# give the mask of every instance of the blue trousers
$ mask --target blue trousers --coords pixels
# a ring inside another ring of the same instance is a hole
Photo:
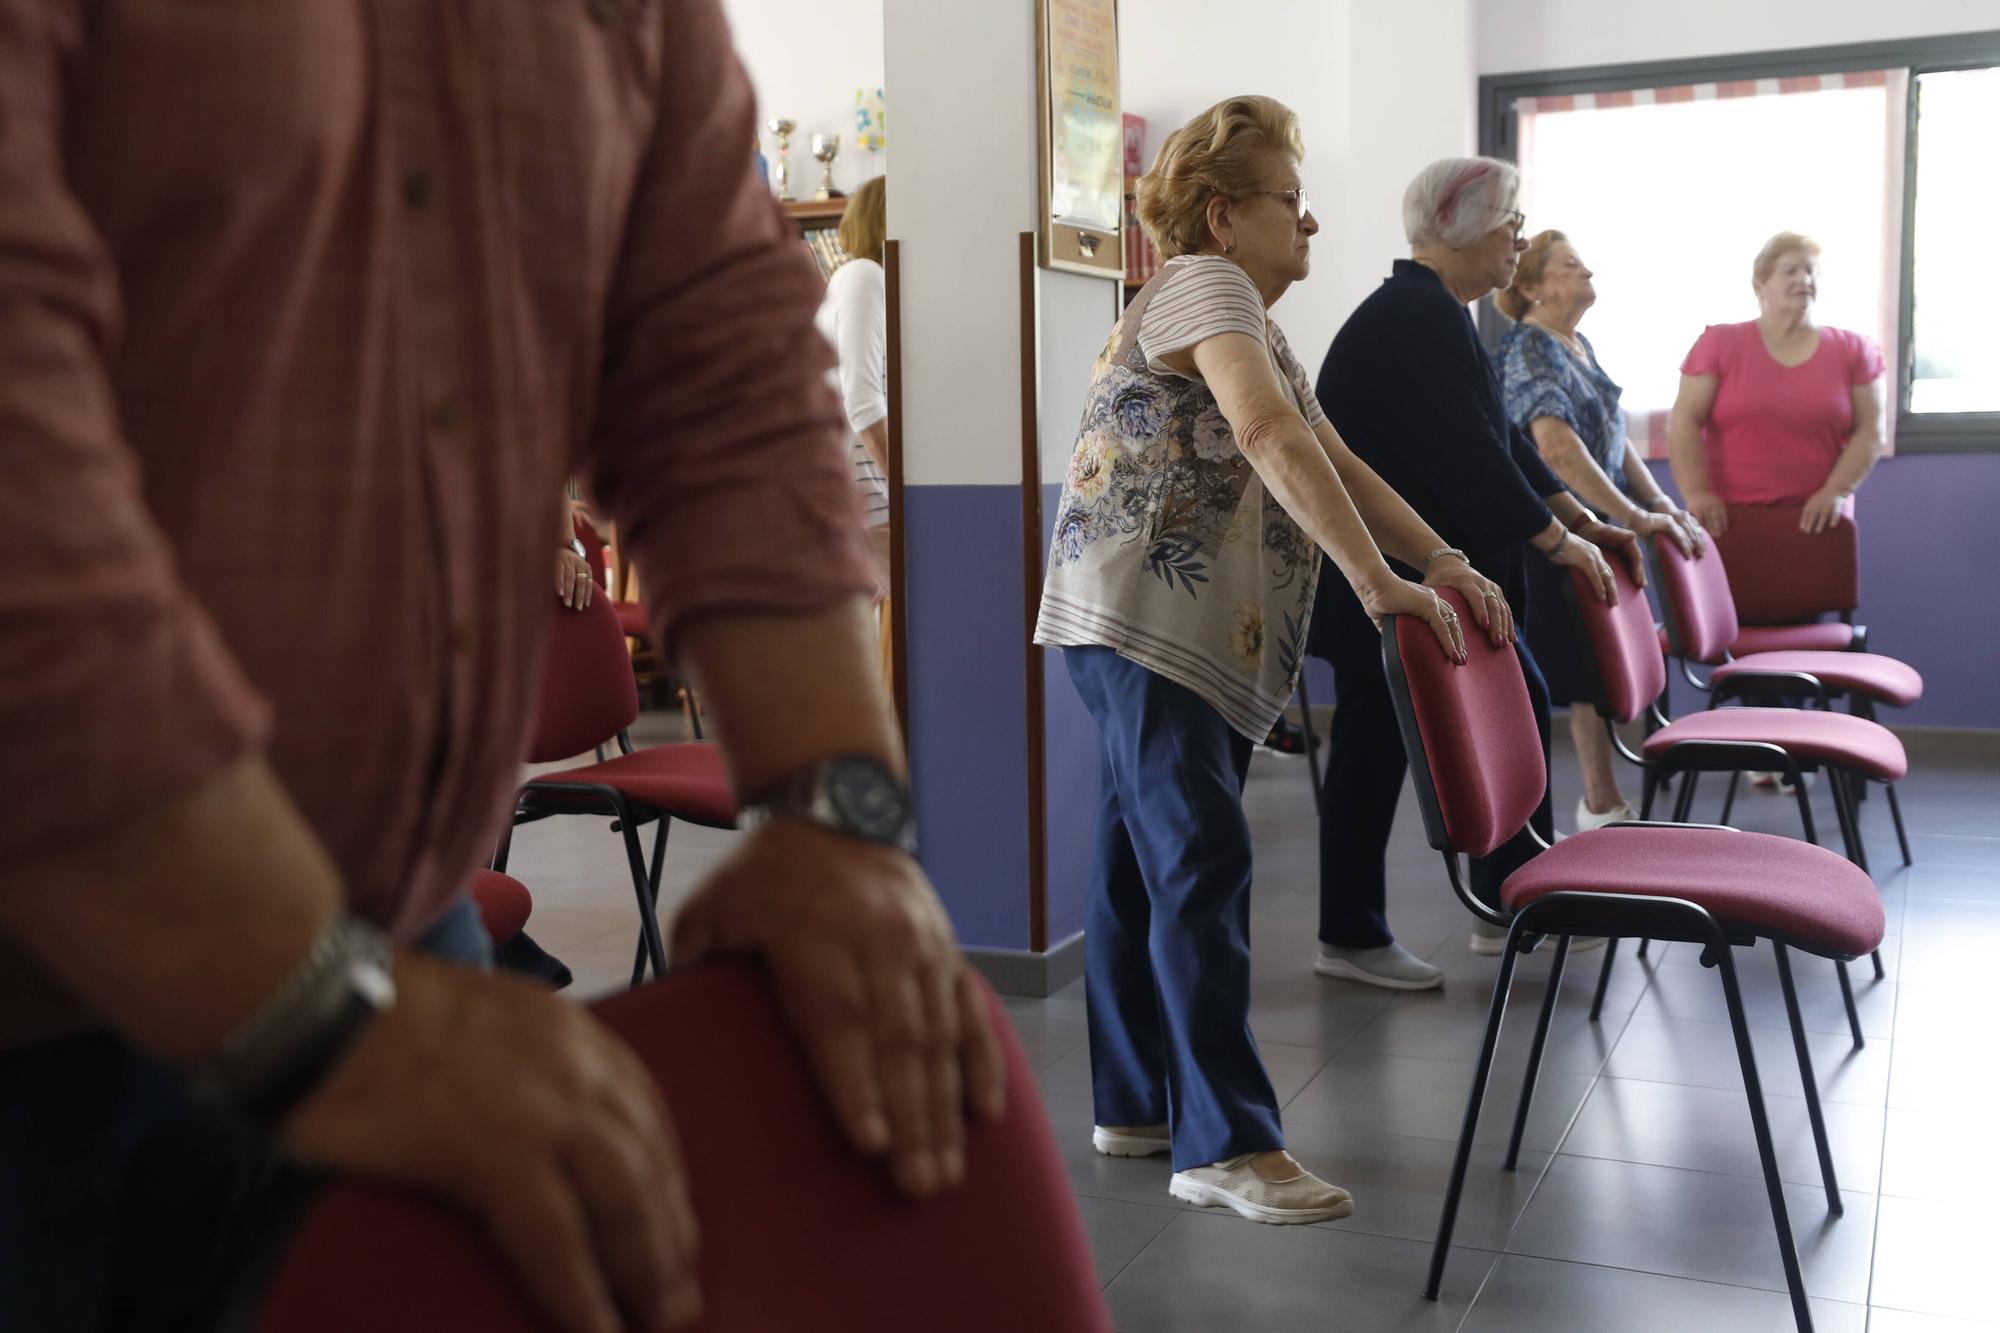
[[[1099,727],[1102,761],[1093,871],[1086,917],[1086,977],[1095,1120],[1104,1125],[1170,1124],[1173,1167],[1179,1171],[1283,1144],[1277,1102],[1250,1031],[1249,905],[1252,842],[1240,799],[1252,745],[1201,697],[1105,647],[1065,648],[1071,678]]]
[[[0,1052],[0,1329],[56,1333],[160,1333],[203,1327],[232,1277],[233,1264],[263,1218],[262,1203],[298,1186],[297,1173],[280,1162],[267,1143],[188,1095],[178,1074],[106,1031],[88,1031]],[[491,954],[474,905],[462,897],[416,946],[441,957],[485,967]]]

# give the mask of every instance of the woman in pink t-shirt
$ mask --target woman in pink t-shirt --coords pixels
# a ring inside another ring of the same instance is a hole
[[[1669,425],[1670,465],[1688,509],[1717,536],[1727,531],[1729,506],[1803,504],[1801,530],[1812,534],[1830,526],[1873,465],[1880,449],[1882,355],[1867,335],[1814,325],[1810,309],[1816,293],[1818,244],[1800,234],[1783,231],[1766,242],[1753,267],[1753,284],[1761,310],[1756,321],[1708,326],[1687,355]]]

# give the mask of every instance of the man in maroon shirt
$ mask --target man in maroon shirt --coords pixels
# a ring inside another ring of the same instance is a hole
[[[694,1316],[693,1231],[663,1104],[625,1049],[565,1001],[409,948],[452,933],[461,887],[498,830],[524,745],[562,478],[581,471],[625,538],[648,590],[655,634],[698,680],[740,796],[777,814],[696,892],[675,925],[677,961],[725,950],[762,956],[847,1135],[917,1196],[953,1185],[962,1170],[962,1103],[996,1114],[1001,1090],[991,1035],[936,897],[888,824],[821,819],[801,793],[858,780],[875,810],[908,810],[897,737],[872,666],[869,581],[807,257],[740,152],[755,115],[715,0],[437,0],[433,3],[0,0],[0,873],[0,1327],[54,1330],[99,1324],[120,1208],[150,1247],[201,1233],[217,1177],[181,1151],[167,1209],[132,1217],[134,1150],[172,1120],[203,1117],[173,1071],[190,1071],[297,1159],[436,1192],[476,1213],[560,1326],[677,1326]]]

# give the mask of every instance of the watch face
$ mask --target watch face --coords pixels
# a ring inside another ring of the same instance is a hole
[[[833,811],[840,821],[864,837],[887,842],[895,841],[909,819],[908,797],[902,787],[884,766],[871,760],[849,758],[836,762],[827,778],[826,794]]]

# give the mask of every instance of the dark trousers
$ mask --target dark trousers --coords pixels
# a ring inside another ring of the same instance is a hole
[[[1282,1145],[1278,1106],[1250,1030],[1249,907],[1252,845],[1240,798],[1253,742],[1233,731],[1216,710],[1199,696],[1104,647],[1064,649],[1070,675],[1100,730],[1102,761],[1093,871],[1086,917],[1086,981],[1096,1123],[1107,1125],[1169,1124],[1176,1171]]]
[[[1329,945],[1356,948],[1380,947],[1393,941],[1385,917],[1387,847],[1408,764],[1379,654],[1368,671],[1367,659],[1353,653],[1334,657],[1336,696],[1320,815],[1320,940]],[[1489,856],[1470,861],[1470,887],[1482,900],[1497,906],[1505,879],[1541,849],[1525,829]],[[1546,768],[1549,750],[1550,720],[1547,686],[1522,634],[1515,644],[1536,716]],[[1553,838],[1552,809],[1547,789],[1529,824],[1546,840]]]
[[[89,1031],[0,1052],[0,1330],[42,1333],[178,1333],[207,1328],[244,1253],[258,1248],[256,1234],[274,1200],[299,1187],[298,1174],[281,1162],[265,1141],[190,1096],[178,1075],[109,1032]],[[462,898],[418,943],[427,952],[483,966],[491,953],[472,903]]]

